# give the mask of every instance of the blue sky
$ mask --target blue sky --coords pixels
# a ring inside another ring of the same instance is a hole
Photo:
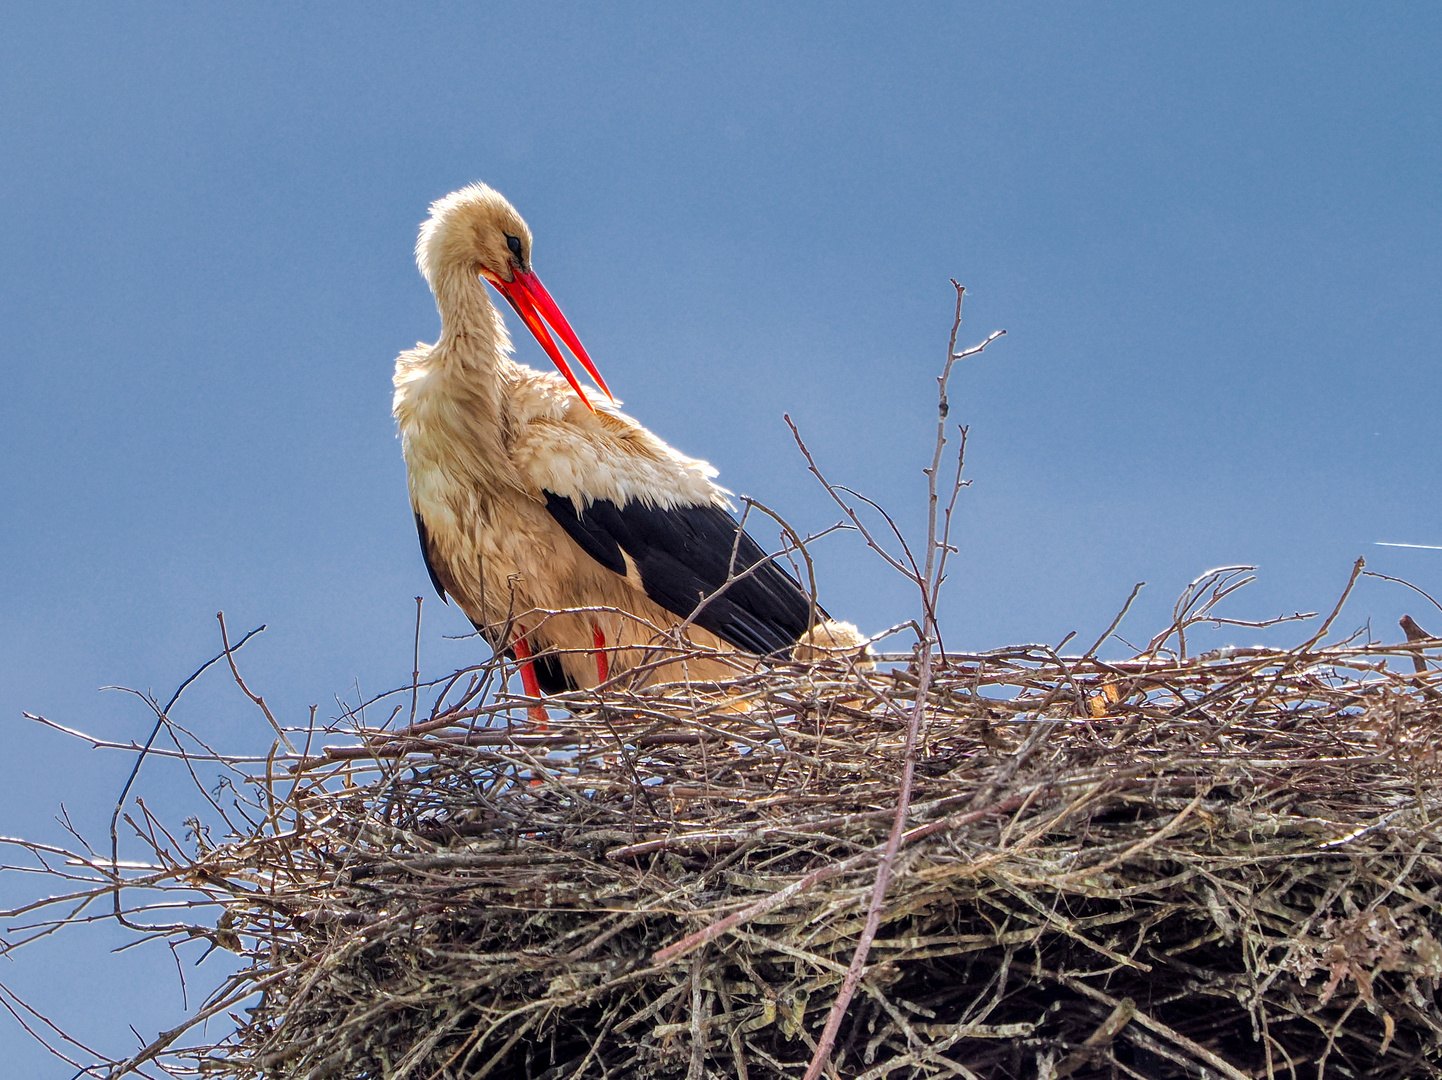
[[[1004,326],[1009,336],[955,376],[952,414],[971,425],[969,476],[942,625],[952,648],[1098,635],[1137,580],[1149,583],[1122,632],[1148,637],[1188,579],[1217,563],[1259,563],[1261,578],[1231,609],[1249,617],[1330,606],[1360,553],[1374,569],[1442,589],[1442,552],[1374,547],[1374,540],[1442,543],[1438,484],[1442,259],[1442,10],[1425,5],[1219,4],[600,5],[7,5],[0,37],[0,372],[0,833],[56,839],[59,804],[97,838],[129,764],[23,722],[21,709],[127,740],[149,730],[143,706],[104,684],[168,691],[215,648],[218,608],[236,629],[271,626],[247,651],[248,673],[284,718],[408,680],[414,597],[430,591],[417,551],[388,401],[395,352],[435,336],[438,319],[410,252],[429,201],[477,178],[507,193],[535,230],[535,265],[629,411],[682,449],[717,464],[724,482],[816,530],[836,519],[793,448],[781,414],[790,412],[830,476],[882,500],[915,531],[954,276],[969,287],[964,341]],[[181,1006],[165,950],[98,961],[99,931],[0,965],[0,979],[112,1050],[174,1021]],[[874,631],[916,613],[908,588],[849,537],[818,550],[826,606]],[[266,741],[247,705],[219,677],[197,684],[181,711],[205,737],[242,749]],[[1404,609],[1435,629],[1442,615],[1384,582],[1364,581],[1343,623],[1391,635]],[[422,662],[440,672],[476,656],[457,612],[427,602]],[[10,1077],[65,1075],[0,1016]],[[141,789],[173,821],[195,808],[179,779],[158,767]],[[0,881],[0,902],[30,886]],[[519,335],[521,359],[546,361]]]

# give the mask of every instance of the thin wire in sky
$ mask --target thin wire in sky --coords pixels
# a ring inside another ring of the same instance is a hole
[[[1436,550],[1442,550],[1442,545],[1417,544],[1394,542],[1380,542],[1374,542],[1374,546],[1386,546],[1404,548]]]

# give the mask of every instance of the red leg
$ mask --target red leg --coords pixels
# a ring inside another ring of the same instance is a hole
[[[593,643],[596,650],[594,654],[597,668],[598,682],[603,685],[609,678],[609,665],[606,650],[606,639],[602,630],[597,626],[593,626]]]
[[[532,653],[528,641],[524,635],[524,629],[518,627],[520,634],[512,643],[512,647],[519,664],[524,691],[528,697],[539,698],[541,693],[531,657]],[[529,706],[528,711],[531,719],[539,724],[544,726],[549,718],[544,707],[539,705]]]

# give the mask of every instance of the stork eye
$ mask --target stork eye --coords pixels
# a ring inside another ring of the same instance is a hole
[[[508,248],[518,259],[522,257],[522,243],[518,237],[510,234],[505,234]]]

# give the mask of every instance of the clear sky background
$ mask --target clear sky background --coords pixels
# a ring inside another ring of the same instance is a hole
[[[1231,611],[1250,618],[1331,606],[1359,553],[1372,568],[1442,590],[1442,552],[1375,547],[1375,540],[1442,543],[1438,490],[1442,260],[1442,8],[1413,4],[776,4],[84,5],[7,3],[0,34],[0,833],[57,840],[60,803],[97,843],[131,759],[79,745],[21,719],[25,709],[117,739],[142,738],[152,722],[142,703],[102,685],[169,691],[218,645],[216,610],[237,630],[271,626],[244,654],[249,675],[285,720],[408,680],[415,595],[431,594],[414,535],[389,402],[394,354],[437,333],[438,319],[410,252],[429,201],[478,178],[504,191],[535,230],[535,265],[629,411],[684,451],[713,461],[725,482],[816,530],[836,520],[781,423],[789,411],[830,476],[882,500],[916,531],[955,276],[969,288],[964,343],[1004,326],[1010,334],[955,377],[952,415],[971,425],[969,476],[942,626],[953,649],[1099,635],[1135,581],[1149,582],[1122,633],[1145,640],[1188,580],[1217,563],[1256,562],[1262,574]],[[123,1051],[181,1015],[173,958],[163,947],[108,957],[117,939],[97,929],[0,962],[0,980],[108,1050]],[[852,537],[831,538],[818,551],[824,602],[871,632],[915,615],[915,597]],[[268,744],[251,709],[219,675],[197,684],[178,716],[212,741],[238,749]],[[1392,585],[1365,580],[1342,622],[1394,638],[1402,610],[1441,630],[1442,614]],[[478,657],[462,617],[431,598],[424,610],[423,665],[435,674]],[[69,1076],[0,1015],[3,1073],[18,1080]],[[198,800],[160,766],[141,783],[148,802],[177,823]],[[215,982],[225,961],[190,974],[191,995]],[[36,887],[0,875],[0,905]],[[517,334],[522,360],[546,363],[527,335]]]

